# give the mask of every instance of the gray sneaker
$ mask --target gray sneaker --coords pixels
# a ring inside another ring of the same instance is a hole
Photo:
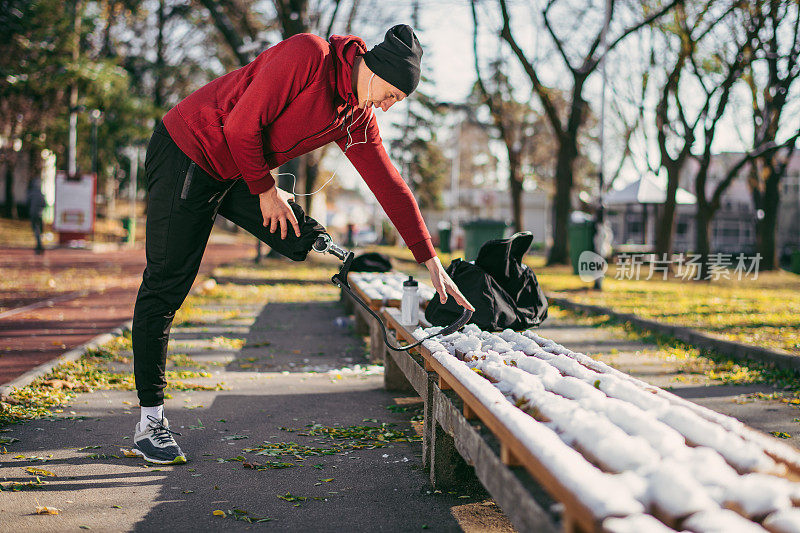
[[[166,416],[160,420],[152,416],[148,416],[149,423],[142,431],[140,427],[141,423],[136,424],[134,440],[132,451],[149,462],[161,464],[181,464],[186,463],[186,457],[176,442],[172,435],[180,435],[180,433],[170,430]]]

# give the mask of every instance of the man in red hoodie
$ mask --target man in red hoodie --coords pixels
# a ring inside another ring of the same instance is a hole
[[[382,42],[368,51],[362,39],[354,36],[332,36],[329,41],[310,34],[295,35],[262,52],[253,62],[198,89],[169,111],[155,129],[147,150],[145,169],[148,182],[148,216],[146,232],[147,264],[135,306],[132,334],[136,385],[141,407],[140,422],[136,425],[133,450],[150,462],[166,464],[185,463],[185,456],[175,441],[163,412],[167,344],[173,316],[182,304],[196,276],[215,216],[220,214],[280,251],[283,243],[301,238],[300,225],[290,204],[294,195],[277,188],[270,171],[295,157],[335,141],[361,175],[408,246],[417,262],[425,264],[443,303],[450,293],[461,306],[474,310],[447,275],[431,243],[431,238],[412,193],[391,163],[382,144],[373,108],[386,110],[409,95],[418,85],[422,50],[412,29],[405,24],[390,28]]]

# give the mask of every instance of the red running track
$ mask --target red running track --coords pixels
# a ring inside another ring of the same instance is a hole
[[[72,299],[55,301],[53,305],[28,310],[0,319],[0,384],[6,383],[41,364],[47,362],[103,333],[110,331],[132,318],[134,302],[145,264],[144,248],[128,248],[104,252],[93,252],[88,250],[62,249],[49,250],[42,256],[35,256],[30,249],[0,248],[0,273],[4,267],[17,272],[56,272],[60,270],[85,268],[114,275],[104,277],[106,288]],[[201,267],[201,273],[206,273],[218,265],[254,257],[253,244],[211,244],[207,247]],[[5,309],[20,307],[59,295],[46,287],[24,290],[17,294],[10,290],[0,295],[0,301]]]

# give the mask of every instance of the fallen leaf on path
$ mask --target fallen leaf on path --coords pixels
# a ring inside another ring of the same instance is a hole
[[[138,458],[139,456],[131,450],[129,449],[124,448],[120,448],[120,452],[122,453],[124,457],[131,457]]]
[[[216,516],[220,516],[225,517],[226,515],[224,511],[220,510],[214,510],[212,513],[212,515]]]
[[[37,506],[36,509],[36,514],[57,515],[59,514],[60,510],[60,509],[52,507],[41,506]]]
[[[34,467],[27,467],[26,470],[29,473],[33,475],[42,476],[47,476],[54,477],[57,475],[52,472],[42,469]]]

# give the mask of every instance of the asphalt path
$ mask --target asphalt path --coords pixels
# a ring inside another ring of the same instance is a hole
[[[419,398],[384,391],[382,367],[368,367],[365,341],[339,320],[344,313],[335,290],[327,289],[328,300],[297,295],[296,301],[265,302],[217,299],[193,306],[202,311],[202,323],[177,324],[173,329],[171,350],[208,366],[210,377],[185,380],[206,385],[223,384],[224,390],[171,392],[164,409],[188,458],[188,464],[176,466],[148,465],[138,458],[126,458],[119,450],[130,447],[134,424],[139,419],[134,391],[99,391],[81,394],[55,418],[11,426],[0,432],[8,453],[0,455],[0,481],[30,482],[37,478],[27,468],[40,468],[55,475],[38,477],[47,483],[31,490],[4,492],[0,498],[0,531],[77,531],[83,528],[105,531],[214,531],[265,529],[288,531],[431,531],[513,532],[506,518],[478,484],[471,483],[454,492],[434,491],[421,463],[421,424],[412,420],[422,407]],[[402,432],[404,440],[369,441],[366,446],[337,447],[354,439],[335,439],[311,432],[311,425],[329,428],[378,427],[384,422],[389,430]],[[329,454],[268,456],[253,451],[266,442],[334,450]],[[293,463],[285,468],[255,470],[244,465],[273,461]],[[57,515],[36,515],[37,505],[60,509]],[[269,519],[256,524],[236,519],[227,513],[239,509],[240,518]],[[242,348],[229,348],[220,338],[245,340]],[[319,291],[330,283],[308,284],[307,291]],[[118,368],[130,370],[130,363],[120,362]]]

